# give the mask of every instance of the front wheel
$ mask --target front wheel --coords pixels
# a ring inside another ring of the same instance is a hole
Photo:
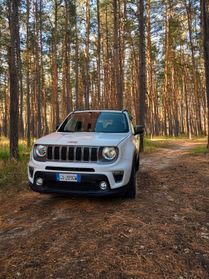
[[[134,199],[136,198],[136,173],[135,164],[133,164],[132,169],[130,180],[129,180],[127,192],[125,194],[125,198]]]

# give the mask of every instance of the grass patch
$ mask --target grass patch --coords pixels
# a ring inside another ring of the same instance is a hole
[[[149,153],[150,153],[158,149],[159,147],[158,148],[158,143],[153,141],[146,138],[144,140],[144,152]]]
[[[199,154],[207,153],[206,144],[206,140],[208,139],[204,136],[205,137],[194,137],[191,139],[187,139],[189,138],[184,136],[178,137],[171,137],[159,136],[151,139],[147,137],[145,138],[144,139],[144,149],[146,153],[149,153],[157,151],[159,149],[165,148],[166,149],[171,149],[175,148],[177,142],[178,145],[178,141],[181,142],[187,142],[187,141],[196,143],[200,144],[199,147],[195,148],[197,147],[194,148],[194,153]],[[201,147],[202,145],[202,149]]]
[[[0,192],[5,193],[12,192],[16,193],[17,192],[22,191],[27,189],[27,165],[28,159],[25,158],[17,162],[13,161],[0,160]]]
[[[9,143],[8,139],[4,138],[0,138],[0,192],[2,193],[13,192],[17,192],[24,189],[27,189],[27,165],[31,148],[28,148],[26,142],[22,140],[20,140],[19,145],[19,155],[20,157],[18,161],[10,161],[9,158]]]
[[[191,149],[190,152],[191,155],[196,155],[207,154],[208,152],[207,146],[205,145],[201,145],[197,146]]]
[[[192,138],[191,139],[187,138],[189,137],[185,135],[181,135],[177,137],[173,136],[155,136],[152,138],[151,138],[147,136],[146,138],[150,140],[157,141],[169,141],[173,142],[171,141],[185,140],[189,140],[194,141],[203,142],[207,141],[207,137],[205,136],[192,136]]]
[[[8,160],[9,158],[9,152],[8,148],[1,148],[0,146],[0,160]]]
[[[144,150],[146,153],[150,153],[156,151],[161,148],[171,148],[173,146],[172,142],[169,141],[171,140],[159,139],[151,139],[153,140],[146,138],[144,140]]]
[[[4,138],[0,138],[0,160],[9,160],[10,156],[9,155],[9,143],[8,139]],[[19,150],[19,154],[20,160],[24,159],[24,158],[29,156],[31,148],[32,147],[28,148],[26,142],[27,141],[21,140],[20,139],[18,148]]]

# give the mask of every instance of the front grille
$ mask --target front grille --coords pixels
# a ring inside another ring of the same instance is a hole
[[[78,162],[97,162],[99,159],[100,147],[92,147],[74,146],[47,146],[47,158],[45,158],[49,161],[59,161]]]

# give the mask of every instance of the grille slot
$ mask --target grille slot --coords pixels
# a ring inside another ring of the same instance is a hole
[[[69,147],[69,152],[68,155],[69,153],[68,158],[69,161],[73,161],[74,159],[74,148],[73,147]]]
[[[91,151],[91,161],[97,161],[97,148],[92,148]]]
[[[54,150],[54,158],[55,160],[59,160],[60,156],[59,151],[59,147],[55,147]]]
[[[99,159],[99,152],[100,148],[98,147],[92,147],[74,146],[48,146],[47,149],[47,160],[50,161],[54,161],[73,162],[97,162]]]
[[[67,147],[61,147],[61,160],[66,160],[67,156]]]
[[[81,147],[77,147],[76,150],[76,161],[81,161],[81,156],[82,158],[81,153]]]
[[[83,157],[84,162],[85,161],[89,161],[89,148],[85,147],[84,146]]]
[[[47,158],[50,160],[52,160],[52,147],[50,146],[48,146],[47,153]]]

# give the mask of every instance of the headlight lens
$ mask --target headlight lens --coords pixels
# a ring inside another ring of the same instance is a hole
[[[105,158],[103,159],[109,160],[107,161],[113,160],[115,159],[117,155],[117,151],[115,147],[104,147],[102,151],[102,156]]]
[[[35,147],[35,153],[37,156],[42,158],[46,156],[47,148],[46,146],[42,145],[38,145],[36,146]]]

